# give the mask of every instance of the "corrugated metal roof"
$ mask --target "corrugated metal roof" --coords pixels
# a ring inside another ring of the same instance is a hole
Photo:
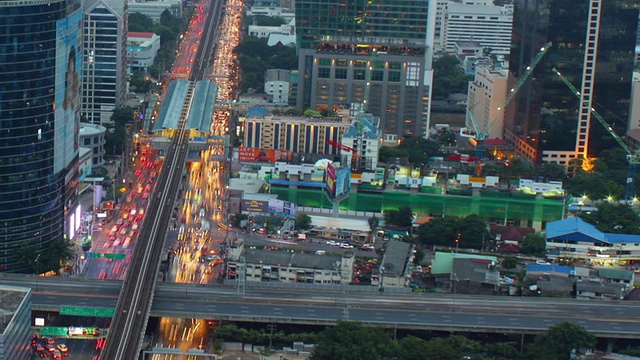
[[[621,234],[609,233],[605,233],[605,238],[607,242],[619,244],[625,243],[640,243],[640,235]]]
[[[197,81],[195,88],[192,102],[186,125],[187,129],[196,129],[205,133],[209,133],[212,121],[215,105],[217,90],[217,85],[208,80]]]
[[[156,131],[169,128],[176,129],[178,125],[190,84],[189,80],[179,79],[170,84],[166,95],[161,107],[158,120],[154,124],[153,130]]]
[[[570,274],[570,275],[575,273],[574,269],[571,267],[555,265],[533,264],[529,264],[526,268],[527,272],[555,272],[559,273]]]
[[[577,217],[573,217],[548,223],[546,228],[547,238],[553,238],[569,234],[578,232],[593,238],[597,240],[606,241],[604,233],[600,231],[594,226]]]

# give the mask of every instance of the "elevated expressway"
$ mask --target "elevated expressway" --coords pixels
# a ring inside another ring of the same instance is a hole
[[[640,304],[632,302],[562,299],[472,296],[459,296],[428,294],[382,294],[352,290],[345,292],[332,292],[324,290],[297,290],[293,288],[266,290],[246,289],[244,296],[240,296],[235,288],[219,286],[203,286],[168,283],[160,283],[156,286],[153,304],[149,312],[149,316],[212,319],[255,322],[330,325],[340,320],[351,320],[390,328],[491,333],[510,333],[525,334],[543,331],[553,324],[566,320],[580,324],[600,338],[640,338]],[[71,278],[37,278],[33,276],[11,275],[0,275],[0,284],[29,286],[35,289],[38,281],[38,289],[32,297],[33,310],[58,311],[61,306],[111,308],[115,307],[122,282]]]

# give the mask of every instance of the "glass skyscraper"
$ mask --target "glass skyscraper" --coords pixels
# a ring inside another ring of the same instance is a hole
[[[385,132],[400,135],[423,135],[429,124],[430,99],[432,78],[431,62],[432,63],[436,0],[386,0],[375,2],[364,0],[295,0],[295,7],[299,57],[299,71],[297,106],[300,111],[310,108],[317,110],[347,108],[354,103],[362,103],[368,95],[368,111],[381,119],[381,126]]]
[[[554,162],[568,166],[572,159],[596,156],[603,149],[617,146],[612,137],[596,119],[589,116],[590,107],[595,108],[613,128],[618,129],[620,134],[625,130],[628,117],[634,52],[640,3],[636,0],[514,0],[515,12],[513,31],[512,49],[509,61],[511,75],[517,77],[522,74],[541,47],[548,41],[552,41],[552,47],[537,65],[531,78],[519,91],[507,110],[505,118],[505,138],[521,154],[533,162]],[[581,92],[581,98],[577,97],[551,69],[555,68]]]
[[[75,217],[77,201],[76,194],[78,150],[79,114],[79,87],[81,79],[81,36],[82,14],[79,0],[0,1],[0,105],[0,271],[16,272],[31,271],[31,264],[24,259],[24,252],[44,255],[52,241],[63,238],[76,223],[70,224],[64,217]]]

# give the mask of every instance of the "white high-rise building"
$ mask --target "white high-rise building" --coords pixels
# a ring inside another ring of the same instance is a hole
[[[82,108],[81,112],[88,122],[96,124],[110,123],[113,110],[124,106],[126,99],[127,69],[127,5],[126,0],[85,0],[84,32],[82,102]]]
[[[514,9],[513,5],[498,6],[488,5],[483,1],[476,1],[471,4],[449,2],[442,11],[442,18],[440,22],[440,35],[443,51],[453,54],[456,42],[474,41],[479,43],[485,48],[490,49],[492,54],[509,55],[510,49]]]
[[[490,66],[478,66],[476,70],[474,81],[469,82],[469,86],[467,106],[468,107],[467,118],[467,127],[474,131],[478,131],[487,134],[489,139],[503,138],[504,122],[504,107],[506,100],[507,91],[508,71],[505,69],[494,69]],[[475,127],[470,118],[472,115],[475,119]]]

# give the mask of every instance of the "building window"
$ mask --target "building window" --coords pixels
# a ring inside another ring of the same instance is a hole
[[[326,78],[326,79],[330,78],[330,68],[322,67],[320,67],[318,71],[318,78]]]

